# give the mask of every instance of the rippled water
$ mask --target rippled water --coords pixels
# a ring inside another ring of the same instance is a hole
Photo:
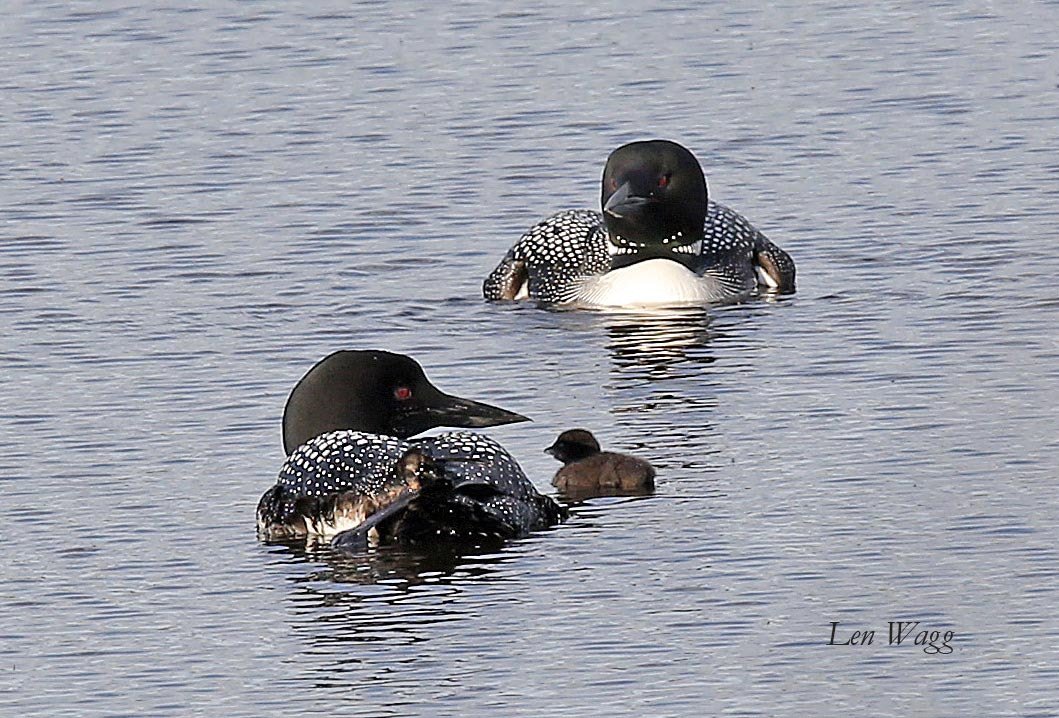
[[[354,716],[1055,715],[1059,712],[1059,511],[1054,496],[1059,457],[1059,260],[1054,246],[1059,216],[1059,7],[1054,3],[742,4],[422,4],[398,1],[352,5],[217,3],[199,10],[15,2],[0,25],[2,81],[0,244],[0,518],[6,555],[0,592],[0,713],[25,716],[346,715]],[[288,389],[317,358],[338,347],[380,347],[414,354],[441,388],[532,415],[536,421],[492,430],[544,490],[557,465],[541,451],[564,428],[588,426],[610,447],[643,455],[660,468],[654,497],[588,501],[566,525],[487,555],[447,560],[386,550],[352,560],[255,541],[252,509],[282,463],[278,421]],[[714,198],[738,208],[799,261],[797,296],[674,316],[567,313],[482,303],[478,284],[522,229],[557,209],[594,206],[603,158],[622,141],[657,136],[680,140],[702,158]],[[885,645],[891,619],[954,632],[951,655]],[[834,620],[840,641],[856,630],[877,630],[874,645],[828,645]]]

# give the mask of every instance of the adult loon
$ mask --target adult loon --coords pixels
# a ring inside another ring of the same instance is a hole
[[[665,139],[624,144],[609,155],[602,177],[602,213],[585,210],[568,210],[551,216],[531,228],[514,245],[483,283],[484,298],[492,300],[529,298],[540,302],[590,307],[629,307],[703,304],[744,299],[762,287],[780,294],[795,291],[795,266],[791,257],[735,211],[709,200],[705,177],[697,158],[683,146]]]
[[[551,483],[570,498],[586,498],[590,496],[640,494],[650,493],[654,488],[655,470],[648,462],[633,456],[601,450],[599,442],[591,432],[583,429],[571,429],[563,432],[545,451],[564,464]]]
[[[439,426],[486,427],[529,420],[523,416],[497,407],[444,394],[429,381],[420,365],[408,356],[382,351],[338,351],[322,359],[298,382],[288,398],[283,417],[283,442],[287,457],[275,485],[262,496],[257,507],[257,531],[266,540],[315,535],[345,549],[363,548],[369,535],[379,541],[418,542],[515,538],[562,521],[565,512],[551,499],[539,493],[513,458],[493,439],[473,432],[453,432],[411,440],[411,436]]]

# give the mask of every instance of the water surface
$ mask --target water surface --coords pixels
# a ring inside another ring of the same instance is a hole
[[[1059,218],[1059,9],[1053,4],[669,4],[661,6],[466,3],[448,6],[396,1],[343,5],[215,3],[200,10],[16,2],[0,26],[2,81],[0,244],[0,491],[5,561],[0,602],[0,713],[25,716],[347,715],[352,716],[759,716],[1054,715],[1059,712],[1059,518],[1054,489],[1059,460],[1059,309],[1055,236]],[[353,346],[412,353],[441,388],[528,414],[535,422],[491,429],[543,491],[558,465],[541,452],[563,428],[587,426],[609,447],[649,458],[660,470],[654,497],[590,500],[563,526],[482,556],[419,558],[391,550],[353,559],[257,543],[252,510],[281,465],[280,417],[288,389],[324,353]],[[522,230],[554,210],[595,205],[603,159],[621,142],[658,136],[679,140],[702,159],[713,197],[740,210],[798,261],[796,296],[671,316],[558,312],[480,302],[480,282]],[[955,632],[950,655],[884,645],[890,620]],[[876,629],[873,646],[828,646],[833,620],[841,635]]]

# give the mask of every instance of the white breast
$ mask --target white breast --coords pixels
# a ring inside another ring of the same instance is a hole
[[[715,279],[698,275],[673,260],[656,258],[647,260],[585,280],[577,292],[575,302],[579,305],[590,307],[651,307],[701,305],[725,299],[728,295],[723,285]]]

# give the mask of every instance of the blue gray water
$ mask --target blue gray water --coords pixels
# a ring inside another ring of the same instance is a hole
[[[325,3],[207,3],[207,9],[144,8],[104,3],[9,3],[0,26],[0,187],[0,535],[6,553],[0,585],[0,714],[26,716],[849,716],[1059,715],[1059,420],[1059,252],[1059,6],[1054,3],[615,3]],[[378,347],[414,354],[442,389],[508,407],[536,421],[492,430],[544,491],[557,465],[541,451],[561,429],[579,426],[658,465],[660,486],[652,498],[591,500],[565,525],[491,554],[444,562],[384,551],[355,561],[257,543],[252,511],[283,461],[278,426],[287,391],[316,359],[341,347]],[[480,281],[524,228],[557,209],[594,206],[604,157],[624,141],[658,136],[682,141],[703,160],[713,197],[740,210],[799,261],[798,295],[673,317],[554,312],[480,302]],[[885,644],[889,620],[954,634],[949,655]],[[875,629],[873,645],[828,645],[834,621],[838,641]]]

